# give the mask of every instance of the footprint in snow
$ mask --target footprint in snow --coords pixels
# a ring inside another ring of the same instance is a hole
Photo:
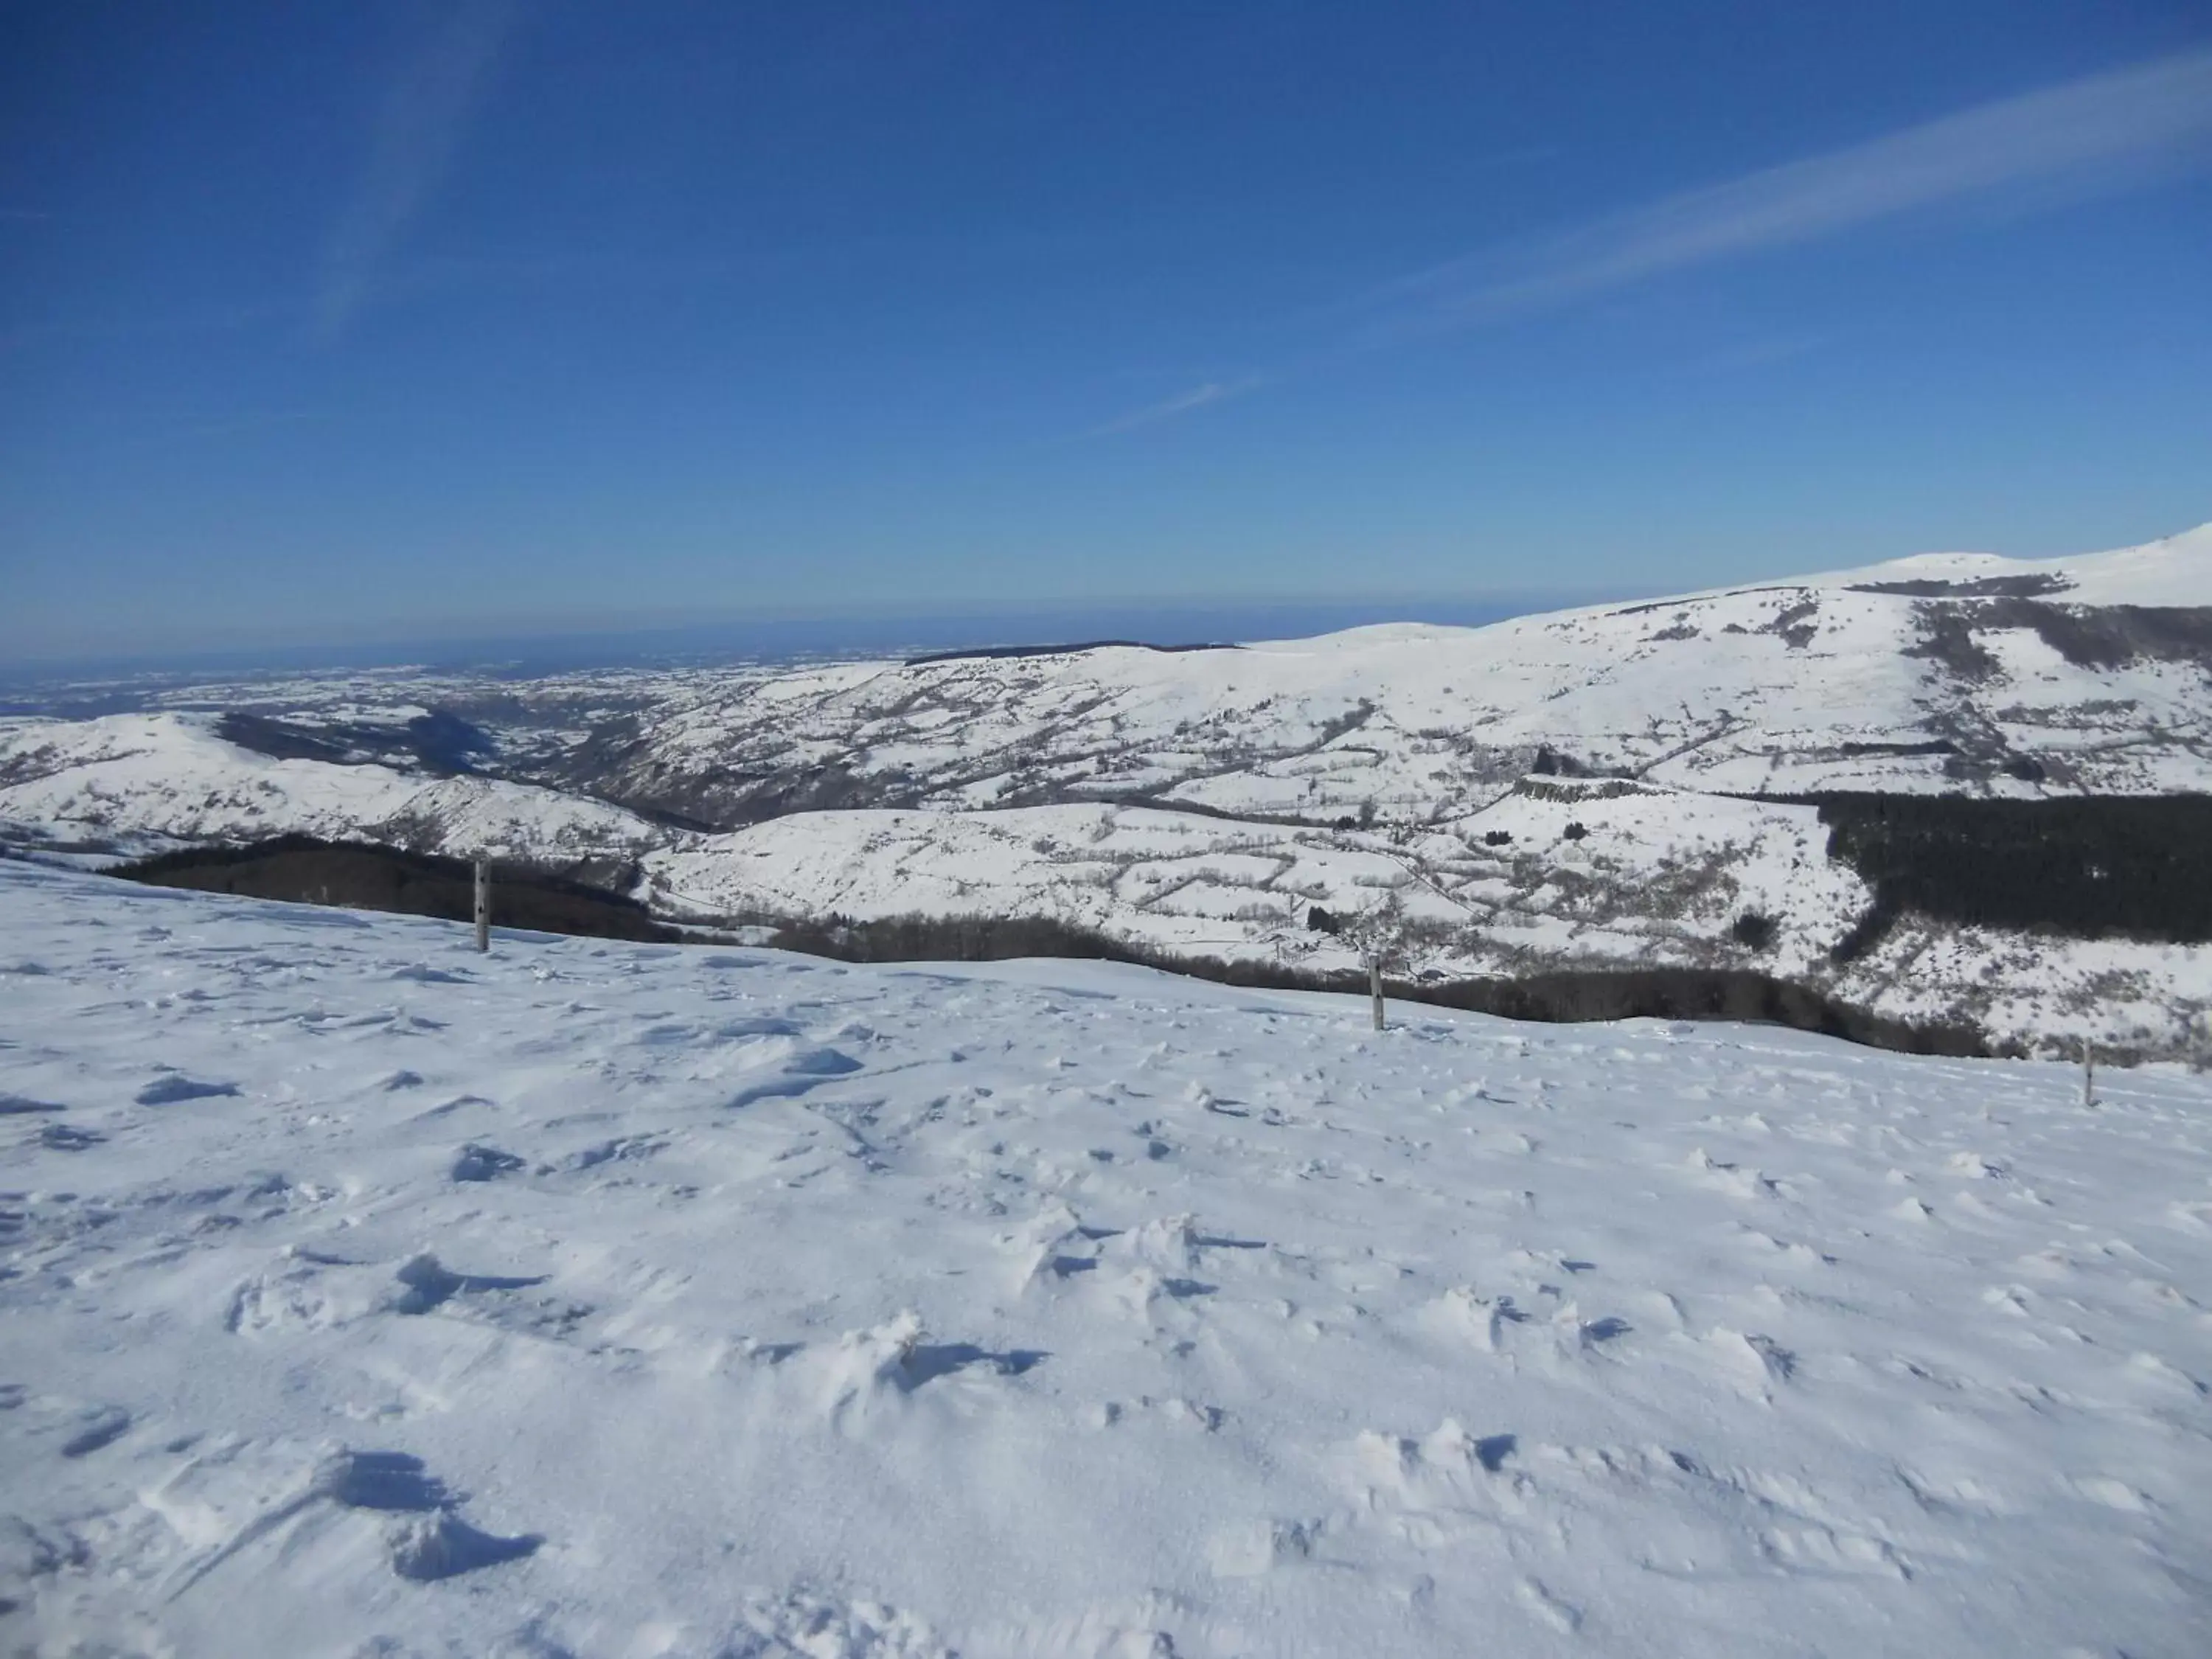
[[[81,1458],[106,1448],[128,1431],[133,1421],[130,1413],[118,1407],[105,1406],[88,1408],[78,1418],[73,1431],[60,1448],[62,1456],[71,1459]]]
[[[956,1659],[955,1650],[937,1639],[927,1625],[911,1613],[868,1601],[830,1601],[805,1590],[777,1594],[758,1591],[749,1594],[742,1619],[712,1651],[748,1655],[818,1653],[854,1656],[854,1659]],[[1173,1659],[1172,1645],[1153,1643],[1142,1650],[1154,1659]],[[1133,1647],[1116,1646],[1114,1653],[1138,1651]]]
[[[1522,1580],[1516,1589],[1516,1598],[1528,1612],[1561,1634],[1572,1634],[1580,1626],[1583,1615],[1579,1608],[1562,1600],[1539,1580],[1530,1577]]]
[[[544,1540],[539,1534],[503,1537],[481,1531],[447,1510],[396,1525],[386,1539],[392,1570],[398,1577],[416,1583],[434,1582],[527,1557],[534,1553]]]
[[[143,1085],[134,1097],[137,1104],[149,1106],[173,1104],[198,1099],[237,1096],[240,1092],[236,1084],[196,1079],[180,1073],[170,1073]]]
[[[453,1500],[442,1480],[428,1474],[422,1459],[404,1453],[344,1451],[332,1457],[318,1470],[313,1482],[317,1492],[344,1506],[389,1512],[422,1513],[445,1508]]]
[[[771,1036],[795,1036],[803,1035],[802,1028],[789,1019],[770,1017],[746,1017],[726,1021],[716,1026],[713,1034],[717,1039],[727,1041]]]
[[[233,1293],[224,1327],[235,1335],[258,1339],[322,1329],[386,1314],[411,1316],[429,1314],[460,1296],[530,1289],[546,1283],[549,1275],[513,1276],[459,1273],[447,1269],[434,1255],[420,1254],[407,1261],[388,1279],[386,1268],[295,1247],[286,1250],[276,1266],[245,1281]],[[563,1333],[590,1310],[577,1304],[538,1302],[494,1305],[481,1313],[495,1322]]]
[[[459,1504],[441,1480],[428,1473],[422,1458],[399,1452],[344,1451],[328,1461],[315,1473],[310,1495],[327,1498],[343,1508],[398,1516],[385,1538],[391,1565],[397,1576],[413,1582],[434,1582],[532,1555],[544,1541],[539,1534],[501,1537],[471,1526],[454,1512]]]
[[[461,1274],[445,1268],[435,1255],[426,1253],[413,1257],[400,1268],[396,1276],[401,1289],[386,1304],[392,1311],[409,1316],[428,1313],[460,1293],[525,1289],[545,1283],[550,1275],[512,1276]]]
[[[457,1182],[487,1182],[503,1174],[523,1169],[525,1159],[491,1146],[469,1142],[461,1150],[451,1170],[451,1179]]]
[[[756,1347],[751,1357],[766,1360],[781,1373],[789,1373],[789,1386],[804,1391],[813,1408],[842,1432],[860,1432],[872,1416],[935,1382],[959,1375],[975,1378],[1021,1376],[1051,1358],[1044,1350],[991,1350],[970,1342],[932,1343],[919,1315],[908,1309],[880,1325],[847,1332],[834,1344],[794,1350]]]
[[[88,1403],[51,1396],[35,1396],[23,1384],[0,1384],[0,1409],[21,1415],[10,1418],[9,1428],[36,1441],[47,1441],[64,1459],[76,1460],[99,1453],[123,1437],[133,1426],[134,1418],[127,1409],[112,1404]]]
[[[728,1103],[732,1109],[742,1108],[764,1099],[799,1097],[828,1081],[860,1071],[863,1063],[840,1050],[830,1048],[793,1050],[781,1059],[780,1076],[739,1090]]]
[[[634,1162],[651,1158],[664,1150],[669,1143],[665,1137],[651,1134],[638,1134],[614,1139],[587,1146],[562,1158],[555,1168],[569,1173],[580,1173],[611,1162]]]
[[[1325,1527],[1322,1521],[1261,1521],[1231,1527],[1216,1534],[1208,1544],[1208,1559],[1212,1574],[1218,1578],[1258,1577],[1285,1565],[1309,1559]]]

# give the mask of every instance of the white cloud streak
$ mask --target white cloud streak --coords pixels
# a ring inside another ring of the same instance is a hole
[[[1202,408],[1241,398],[1267,384],[1266,377],[1252,376],[1230,381],[1207,381],[1157,403],[1143,407],[1091,429],[1087,435],[1095,437],[1119,434],[1169,420]]]
[[[441,181],[481,96],[482,88],[514,22],[514,0],[463,0],[393,82],[380,112],[366,165],[352,197],[337,222],[326,248],[315,307],[316,331],[326,339],[341,334],[368,296],[379,270]]]
[[[2203,161],[2212,140],[2212,51],[2196,51],[1985,105],[1823,155],[1759,171],[1728,183],[1664,198],[1508,254],[1497,252],[1456,262],[1394,285],[1383,297],[1430,302],[1446,315],[1464,320],[1565,303],[1670,272],[1832,237],[1876,222],[2016,185],[2062,185],[2077,195],[2108,193],[2131,185],[2148,167]]]
[[[1367,296],[1370,325],[1306,359],[1306,370],[1413,335],[1490,322],[1570,304],[1678,271],[1838,236],[1867,225],[1999,191],[2042,187],[2071,201],[2112,194],[2212,161],[2212,50],[2199,49],[1980,106],[1842,149],[1670,196],[1517,246],[1493,248],[1391,283]],[[1165,421],[1293,377],[1293,369],[1228,382],[1211,381],[1091,429],[1091,437],[1121,433]]]

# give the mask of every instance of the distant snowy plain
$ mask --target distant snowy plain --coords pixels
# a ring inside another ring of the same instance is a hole
[[[1542,1028],[1408,1008],[1380,1036],[1351,1000],[1234,990],[1103,963],[851,968],[770,952],[504,936],[481,958],[455,926],[144,889],[24,864],[0,865],[0,1650],[51,1654],[659,1656],[2203,1655],[2212,1640],[2212,1080],[2158,1066],[2102,1078],[2094,1107],[2069,1067],[1903,1058],[1776,1030],[1658,1024]]]

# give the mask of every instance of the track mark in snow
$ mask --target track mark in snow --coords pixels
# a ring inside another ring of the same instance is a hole
[[[2004,1165],[1973,1152],[1960,1152],[1952,1156],[1947,1162],[1946,1168],[1951,1174],[1971,1179],[2004,1180],[2008,1175]]]
[[[413,1316],[430,1313],[463,1294],[505,1292],[545,1284],[548,1275],[503,1276],[457,1273],[446,1268],[433,1254],[420,1254],[404,1262],[389,1279],[376,1267],[295,1248],[288,1250],[282,1266],[249,1279],[233,1293],[224,1326],[234,1334],[255,1337],[279,1332],[320,1330],[381,1313]],[[554,1310],[553,1323],[573,1323],[586,1310]]]
[[[1498,1524],[1502,1517],[1523,1514],[1534,1489],[1527,1476],[1508,1468],[1518,1449],[1517,1437],[1509,1433],[1474,1438],[1455,1419],[1446,1418],[1436,1431],[1419,1440],[1365,1431],[1351,1445],[1348,1479],[1358,1510],[1385,1525],[1411,1546],[1424,1550],[1443,1547],[1477,1527]]]
[[[240,1092],[236,1084],[195,1079],[179,1073],[173,1073],[144,1085],[134,1097],[137,1104],[150,1106],[172,1104],[198,1099],[237,1096]]]
[[[1007,1378],[1022,1376],[1050,1357],[1041,1350],[992,1351],[971,1343],[930,1343],[920,1316],[909,1309],[880,1325],[846,1333],[834,1346],[787,1354],[767,1351],[776,1376],[809,1392],[815,1407],[831,1425],[847,1435],[859,1433],[879,1412],[939,1381],[956,1376]]]
[[[456,1273],[444,1267],[435,1255],[425,1253],[411,1258],[399,1268],[396,1276],[401,1289],[389,1302],[391,1311],[405,1316],[418,1316],[440,1307],[453,1297],[465,1292],[503,1291],[532,1287],[545,1282],[550,1275],[500,1276]]]
[[[422,1458],[398,1452],[346,1451],[329,1460],[316,1474],[317,1490],[344,1506],[398,1513],[421,1513],[442,1509],[453,1500],[442,1480],[428,1474]]]
[[[544,1540],[539,1534],[502,1537],[477,1528],[448,1510],[396,1522],[386,1535],[392,1570],[401,1578],[416,1582],[436,1582],[533,1555]]]
[[[1747,1169],[1733,1163],[1715,1160],[1701,1148],[1692,1152],[1686,1166],[1701,1178],[1701,1185],[1741,1198],[1754,1199],[1772,1197],[1778,1194],[1778,1183],[1755,1169]]]
[[[1524,1577],[1516,1587],[1516,1599],[1531,1613],[1561,1635],[1571,1635],[1578,1630],[1583,1621],[1581,1610],[1561,1599],[1549,1589],[1541,1581],[1533,1577]]]
[[[133,1419],[130,1413],[118,1407],[106,1406],[91,1408],[82,1414],[76,1430],[61,1446],[61,1455],[66,1458],[79,1458],[103,1449],[121,1437],[131,1426]]]
[[[1178,1396],[1160,1399],[1141,1395],[1134,1403],[1134,1407],[1173,1427],[1191,1428],[1208,1434],[1218,1431],[1227,1419],[1226,1410],[1218,1406],[1197,1403]],[[1114,1428],[1128,1419],[1130,1408],[1119,1401],[1101,1401],[1088,1409],[1087,1419],[1090,1426],[1101,1430]]]
[[[281,1266],[250,1278],[233,1292],[224,1327],[234,1334],[257,1336],[277,1332],[319,1330],[368,1316],[381,1307],[386,1289],[373,1272],[358,1264],[295,1248],[287,1249]]]
[[[1504,1352],[1506,1334],[1510,1327],[1528,1322],[1531,1316],[1516,1306],[1511,1295],[1485,1297],[1468,1286],[1456,1286],[1423,1309],[1421,1319],[1431,1330],[1474,1341],[1483,1351],[1494,1353]]]
[[[392,971],[388,977],[395,981],[441,985],[470,983],[471,975],[434,968],[425,964],[414,964],[402,967]]]
[[[742,1056],[741,1067],[748,1070],[774,1067],[781,1075],[740,1090],[726,1103],[732,1109],[740,1109],[765,1100],[802,1097],[821,1085],[862,1071],[864,1063],[839,1049],[828,1047],[805,1048],[781,1036],[750,1046],[753,1051]]]
[[[450,1172],[451,1179],[457,1182],[487,1182],[500,1176],[525,1167],[525,1159],[494,1147],[477,1143],[468,1143],[463,1146]]]
[[[1791,1381],[1800,1363],[1796,1354],[1765,1334],[1741,1333],[1723,1328],[1716,1328],[1695,1340],[1721,1372],[1750,1398],[1771,1402],[1772,1386]]]
[[[1214,1577],[1224,1578],[1257,1577],[1283,1565],[1309,1559],[1324,1528],[1322,1521],[1251,1522],[1218,1532],[1208,1544],[1208,1561]]]
[[[702,1650],[738,1659],[774,1659],[774,1656],[790,1655],[795,1659],[957,1659],[955,1651],[940,1642],[923,1620],[892,1607],[866,1601],[835,1601],[809,1592],[796,1591],[782,1595],[757,1592],[748,1597],[745,1610],[726,1639]],[[689,1650],[688,1644],[652,1650],[670,1653]],[[1172,1649],[1158,1650],[1172,1659]]]
[[[459,1516],[459,1499],[414,1455],[396,1451],[341,1450],[314,1462],[301,1474],[295,1455],[283,1446],[248,1441],[218,1442],[144,1493],[143,1500],[193,1553],[173,1571],[165,1594],[173,1602],[222,1565],[270,1540],[281,1559],[325,1548],[345,1548],[343,1536],[332,1537],[329,1523],[347,1516],[383,1516],[380,1543],[387,1565],[398,1577],[422,1583],[445,1578],[527,1557],[544,1541],[538,1534],[504,1537],[482,1531]]]
[[[642,1161],[660,1152],[670,1144],[666,1136],[653,1134],[640,1134],[617,1138],[592,1145],[563,1158],[556,1167],[564,1172],[579,1173],[611,1163]]]

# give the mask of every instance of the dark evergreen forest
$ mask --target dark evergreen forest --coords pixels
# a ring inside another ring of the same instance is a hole
[[[2212,942],[2212,797],[2189,795],[2016,799],[1841,793],[1811,797],[1830,830],[1829,854],[1851,865],[1876,892],[1875,912],[1858,931],[1870,932],[1861,950],[1893,919],[1908,911],[1945,921],[2016,929],[2044,929],[2078,937],[2117,937],[2184,943]]]
[[[466,860],[364,843],[334,842],[296,834],[235,848],[191,848],[120,866],[109,873],[143,884],[468,921],[473,914],[473,868]],[[500,927],[642,941],[680,939],[685,935],[653,920],[643,906],[615,892],[524,865],[497,860],[493,872],[493,922]]]

